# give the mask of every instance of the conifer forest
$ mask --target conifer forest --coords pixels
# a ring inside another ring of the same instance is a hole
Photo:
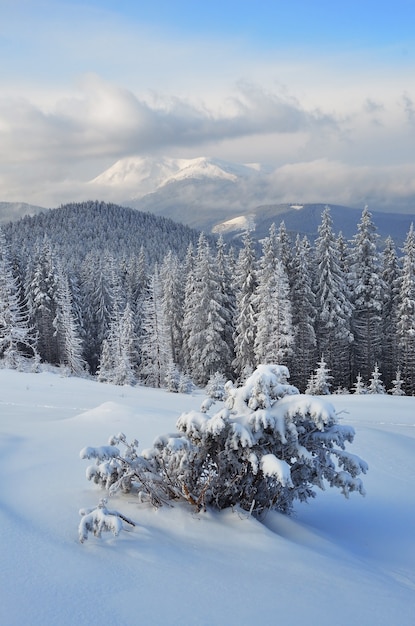
[[[205,386],[215,380],[245,380],[260,363],[275,363],[289,367],[290,383],[309,393],[346,392],[362,393],[376,387],[408,395],[415,395],[415,235],[412,225],[402,249],[397,249],[391,238],[381,241],[369,210],[364,208],[354,236],[350,241],[334,231],[329,206],[323,211],[317,237],[313,241],[304,236],[290,236],[283,222],[272,226],[267,237],[258,243],[248,230],[234,246],[161,217],[110,204],[91,202],[67,205],[4,226],[0,234],[0,356],[4,365],[11,368],[36,367],[42,362],[60,366],[69,374],[95,377],[102,382],[164,387],[171,391],[188,391],[193,385]]]

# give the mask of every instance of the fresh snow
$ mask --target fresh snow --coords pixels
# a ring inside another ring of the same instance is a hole
[[[218,224],[212,228],[212,232],[218,234],[224,234],[235,231],[250,231],[255,230],[255,216],[253,213],[252,215],[240,216],[225,221]]]
[[[157,509],[139,503],[132,495],[108,498],[108,510],[119,511],[137,526],[126,525],[117,537],[110,532],[78,542],[79,510],[92,511],[106,494],[84,478],[88,462],[79,458],[80,451],[87,446],[108,446],[110,436],[124,431],[128,439],[139,438],[141,448],[151,447],[154,437],[174,432],[176,422],[181,413],[199,409],[204,396],[173,394],[149,388],[118,387],[75,378],[63,378],[56,371],[29,374],[0,369],[1,400],[0,437],[2,476],[0,491],[1,542],[0,577],[0,623],[15,626],[83,625],[96,626],[137,624],[156,625],[288,624],[348,625],[353,623],[368,626],[412,625],[415,613],[415,398],[380,395],[327,396],[342,423],[351,425],[357,434],[349,450],[369,462],[369,472],[364,478],[367,497],[354,494],[346,501],[336,489],[320,492],[307,504],[297,504],[293,517],[269,512],[262,524],[239,510],[196,514],[186,505]]]

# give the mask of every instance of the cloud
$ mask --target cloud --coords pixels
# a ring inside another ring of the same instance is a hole
[[[204,106],[198,106],[184,99],[159,96],[151,100],[138,97],[129,90],[111,84],[94,75],[87,75],[81,82],[79,95],[59,100],[51,109],[45,110],[25,99],[3,99],[0,103],[0,163],[22,162],[38,159],[84,160],[95,157],[116,159],[127,154],[146,153],[187,146],[202,146],[216,141],[269,133],[296,133],[316,127],[335,126],[332,118],[305,111],[297,102],[273,93],[267,93],[253,85],[240,85],[235,93],[223,106],[224,111],[209,110]]]
[[[299,162],[282,166],[273,172],[271,185],[274,189],[279,202],[319,202],[344,205],[362,208],[367,204],[377,210],[398,211],[415,211],[415,163],[402,166],[356,166],[326,159],[319,159],[311,162]]]

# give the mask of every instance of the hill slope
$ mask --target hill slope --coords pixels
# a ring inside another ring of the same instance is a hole
[[[17,250],[23,246],[29,250],[46,236],[57,248],[62,259],[69,263],[80,263],[91,252],[98,252],[102,255],[107,252],[117,257],[138,255],[142,245],[147,255],[148,260],[152,263],[161,261],[169,248],[181,257],[185,255],[189,243],[196,244],[200,233],[191,228],[168,219],[117,205],[100,202],[86,202],[66,205],[7,225],[4,232],[10,237],[13,246]]]

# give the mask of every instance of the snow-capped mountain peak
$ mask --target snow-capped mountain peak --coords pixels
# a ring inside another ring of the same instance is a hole
[[[249,177],[258,176],[260,172],[261,166],[257,164],[242,165],[208,157],[200,157],[189,159],[162,157],[147,157],[133,156],[121,159],[90,182],[91,185],[127,189],[137,197],[153,192],[170,183],[186,180],[221,180],[233,182]]]

